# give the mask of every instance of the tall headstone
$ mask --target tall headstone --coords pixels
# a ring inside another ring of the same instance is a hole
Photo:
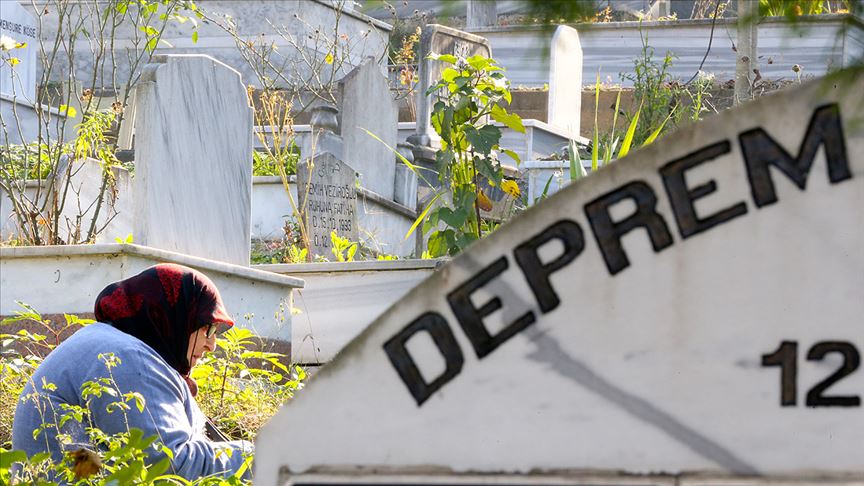
[[[548,108],[548,123],[564,130],[572,137],[578,137],[580,133],[580,123],[582,88],[582,74],[583,54],[577,30],[568,26],[561,25],[557,27],[553,36],[550,48],[550,60]]]
[[[497,26],[497,4],[496,0],[467,0],[466,5],[466,27],[469,29],[479,27]]]
[[[0,34],[6,42],[10,42],[14,44],[26,44],[26,47],[14,48],[2,55],[16,58],[19,62],[13,67],[5,61],[0,68],[0,95],[12,97],[32,103],[36,102],[35,91],[37,82],[36,73],[36,55],[39,43],[38,25],[36,19],[19,4],[17,0],[3,0],[0,9]]]
[[[236,71],[208,56],[190,55],[155,56],[153,63],[145,67],[136,91],[135,142],[136,158],[134,218],[133,234],[135,242],[144,245],[241,265],[248,265],[250,252],[253,121],[245,87]]]
[[[310,240],[311,252],[315,255],[322,255],[332,259],[331,232],[335,230],[338,236],[354,241],[358,241],[358,233],[356,208],[357,198],[357,174],[353,169],[330,153],[326,152],[318,155],[313,159],[305,159],[298,164],[297,172],[298,203],[305,222],[305,227]]]
[[[859,485],[864,473],[860,444],[864,433],[864,371],[861,367],[864,272],[864,123],[864,73],[859,70],[772,95],[690,126],[576,182],[520,215],[443,266],[369,326],[258,433],[256,452],[256,484],[432,484],[703,485]],[[303,448],[287,450],[283,445],[287,434]]]
[[[488,40],[482,37],[438,24],[429,24],[423,28],[418,51],[419,67],[418,84],[416,88],[416,132],[407,141],[417,146],[429,146],[436,143],[437,136],[431,125],[431,119],[432,107],[435,101],[434,94],[425,95],[426,91],[440,79],[446,64],[442,62],[428,59],[429,54],[447,54],[454,55],[459,58],[466,58],[476,55],[491,57],[491,48]]]
[[[396,166],[393,162],[397,142],[398,108],[392,97],[386,77],[382,73],[374,58],[370,57],[341,80],[339,86],[342,101],[341,105],[339,126],[341,130],[344,162],[358,172],[362,187],[371,190],[388,199],[393,200]],[[367,130],[382,140],[380,141],[370,136]]]

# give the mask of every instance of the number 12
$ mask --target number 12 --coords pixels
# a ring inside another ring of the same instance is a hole
[[[861,405],[860,396],[826,396],[822,394],[836,382],[855,371],[860,366],[860,356],[858,351],[852,343],[840,341],[822,341],[813,345],[808,352],[807,361],[821,361],[828,353],[840,353],[844,358],[844,364],[832,374],[811,388],[808,392],[806,398],[806,407],[857,407]],[[762,367],[779,366],[781,370],[781,406],[797,406],[797,355],[798,343],[794,341],[783,341],[778,349],[774,353],[762,355]]]

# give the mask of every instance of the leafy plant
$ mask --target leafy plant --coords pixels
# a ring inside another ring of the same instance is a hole
[[[300,158],[299,149],[296,149],[296,145],[293,145],[293,149],[273,154],[267,152],[253,151],[253,176],[278,176],[282,173],[289,175],[296,175],[297,165]]]
[[[428,89],[427,95],[434,94],[437,100],[433,107],[431,124],[441,139],[441,147],[436,153],[436,168],[441,188],[416,220],[411,232],[422,220],[424,233],[429,233],[428,250],[431,256],[454,255],[482,236],[480,209],[490,211],[493,205],[482,187],[498,187],[504,178],[497,152],[505,153],[519,163],[518,154],[500,147],[501,131],[489,119],[499,122],[516,131],[525,133],[520,116],[508,112],[506,107],[511,101],[509,83],[494,59],[478,56],[462,59],[451,55],[431,56],[431,58],[449,65],[442,73],[442,79]]]
[[[331,241],[331,250],[338,262],[349,262],[354,261],[354,256],[360,245],[356,242],[352,242],[346,238],[338,236],[336,230],[333,230],[330,235]]]

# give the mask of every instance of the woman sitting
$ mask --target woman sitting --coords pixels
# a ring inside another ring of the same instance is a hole
[[[82,328],[52,351],[39,366],[18,402],[13,423],[13,450],[24,450],[30,456],[39,452],[49,452],[55,462],[61,461],[65,452],[78,449],[92,442],[85,428],[92,426],[108,434],[128,432],[134,427],[143,431],[144,437],[157,436],[157,441],[173,452],[171,472],[188,479],[217,474],[227,476],[237,473],[253,446],[245,441],[212,441],[204,434],[207,420],[194,399],[198,388],[188,374],[205,352],[214,351],[215,335],[234,325],[213,282],[200,272],[176,264],[158,264],[135,276],[109,285],[97,297],[95,308],[96,323]],[[89,419],[60,421],[69,409],[67,405],[89,408]],[[87,393],[81,386],[88,382],[100,383],[115,392]],[[165,458],[165,453],[153,447],[146,462],[153,464]],[[143,398],[143,409],[139,411],[135,400],[123,395],[136,392]],[[128,401],[129,407],[119,407],[113,403]]]

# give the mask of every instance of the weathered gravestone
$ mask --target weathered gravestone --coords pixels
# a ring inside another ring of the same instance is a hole
[[[341,119],[339,123],[343,144],[343,161],[359,173],[362,187],[371,190],[388,199],[393,200],[396,168],[392,149],[396,148],[397,140],[398,108],[392,97],[387,80],[373,58],[367,58],[363,63],[348,74],[339,83],[342,103],[339,115]],[[367,130],[382,140],[380,141],[370,136]]]
[[[136,243],[144,245],[241,265],[249,265],[251,225],[251,196],[252,112],[239,74],[229,67],[207,56],[154,56],[154,63],[145,67],[136,91],[137,107],[135,127],[136,173],[134,179],[135,196],[133,236]]]
[[[407,139],[412,144],[420,146],[429,146],[437,141],[437,135],[431,125],[432,108],[435,102],[435,94],[425,95],[426,91],[440,79],[443,71],[447,65],[440,61],[428,59],[429,55],[434,53],[439,55],[448,54],[461,58],[466,58],[476,55],[491,57],[491,48],[488,40],[482,37],[438,24],[429,24],[423,28],[418,49],[419,69],[415,98],[416,102],[416,133]]]
[[[864,475],[860,438],[864,437],[864,370],[859,366],[864,343],[864,73],[858,72],[773,95],[686,128],[568,187],[519,216],[451,261],[381,316],[314,377],[311,383],[258,433],[255,484],[652,484],[699,485],[862,484]],[[286,435],[302,447],[283,448]]]
[[[26,44],[25,47],[15,48],[4,54],[17,59],[19,63],[12,68],[8,62],[3,62],[0,66],[0,95],[17,98],[19,101],[26,100],[31,103],[35,103],[35,90],[37,82],[36,73],[36,54],[39,44],[37,20],[16,1],[3,0],[0,10],[0,36],[7,37],[17,44]]]
[[[358,234],[356,208],[357,174],[353,169],[328,151],[311,159],[306,159],[298,164],[297,171],[298,204],[304,217],[306,230],[310,240],[311,253],[332,258],[331,232],[335,230],[338,236],[354,241],[358,241]]]
[[[556,28],[550,45],[549,93],[547,106],[548,114],[548,123],[563,129],[567,132],[570,137],[578,137],[580,133],[582,86],[582,74],[583,54],[577,30],[569,26],[561,25]]]

